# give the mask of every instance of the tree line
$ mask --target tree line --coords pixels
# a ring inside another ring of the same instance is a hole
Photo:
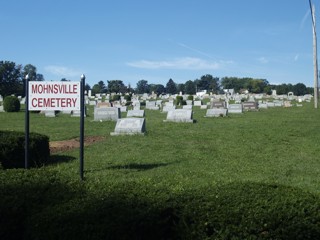
[[[205,90],[216,94],[223,93],[223,89],[233,89],[237,92],[240,93],[247,90],[251,93],[262,93],[271,94],[272,90],[276,90],[279,95],[292,92],[296,95],[313,94],[313,88],[307,87],[302,83],[294,84],[296,85],[288,84],[272,85],[265,79],[231,77],[217,78],[209,74],[206,74],[194,80],[188,80],[184,83],[175,83],[173,79],[169,79],[166,85],[158,84],[149,84],[147,80],[139,80],[133,89],[130,84],[127,87],[122,80],[107,80],[107,84],[102,80],[92,86],[86,83],[85,90],[91,90],[93,95],[99,93],[134,93],[138,94],[149,93],[155,92],[157,95],[164,94],[173,94],[180,93],[192,95],[197,92]],[[24,96],[24,80],[26,75],[29,74],[30,81],[43,81],[45,80],[42,74],[37,73],[37,68],[31,64],[23,66],[10,61],[0,61],[0,95],[5,96],[12,95],[12,94]],[[60,81],[70,81],[63,77]]]

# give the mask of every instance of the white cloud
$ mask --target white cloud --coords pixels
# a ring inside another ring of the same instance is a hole
[[[296,54],[294,58],[294,61],[298,61],[299,57],[299,54]]]
[[[267,59],[264,57],[260,57],[258,60],[260,63],[265,64],[269,62],[268,59]]]
[[[184,57],[186,58],[179,58],[169,61],[153,61],[143,60],[132,62],[126,64],[132,67],[150,69],[180,69],[201,70],[207,69],[216,70],[221,68],[226,64],[228,64],[232,62],[214,61],[207,61],[202,59],[189,57]]]
[[[82,73],[81,71],[66,67],[62,66],[61,66],[49,65],[51,66],[47,66],[44,68],[47,72],[57,76],[64,77],[79,77]]]

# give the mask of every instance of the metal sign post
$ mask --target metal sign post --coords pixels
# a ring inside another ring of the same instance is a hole
[[[85,79],[85,75],[83,74],[81,75],[80,90],[80,177],[82,181],[84,178],[84,160],[83,162],[84,154],[84,123],[85,105],[84,95]]]
[[[29,75],[28,73],[25,77],[25,169],[28,169],[29,165],[28,163],[29,161],[29,124],[29,104],[28,106],[29,101],[28,97],[29,93],[28,94],[29,88]]]

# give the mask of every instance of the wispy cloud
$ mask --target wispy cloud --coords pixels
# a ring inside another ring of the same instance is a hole
[[[189,57],[184,57],[186,58],[178,58],[173,60],[167,61],[155,61],[143,60],[132,62],[126,64],[132,67],[148,69],[179,69],[200,70],[216,70],[224,67],[224,65],[232,63],[233,62],[215,61],[207,61],[202,59]]]
[[[310,10],[308,9],[305,14],[300,23],[300,30],[304,28],[305,23],[310,14]]]
[[[299,57],[299,54],[296,54],[294,58],[294,61],[298,61]]]
[[[266,64],[270,61],[264,57],[260,57],[258,60],[259,62],[263,64]]]
[[[213,58],[213,57],[206,53],[197,49],[191,47],[183,43],[177,43],[178,45],[182,47],[190,50],[197,53],[207,57],[209,58]]]
[[[57,76],[64,77],[78,77],[83,73],[79,70],[77,70],[70,68],[62,66],[49,65],[51,66],[47,66],[44,68],[47,72]]]

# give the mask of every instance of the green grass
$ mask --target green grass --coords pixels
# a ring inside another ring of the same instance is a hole
[[[205,110],[194,107],[194,116],[196,123],[164,123],[167,114],[146,110],[146,124],[147,134],[143,136],[109,136],[115,126],[115,122],[93,122],[93,109],[89,107],[89,115],[85,120],[85,136],[105,136],[105,140],[85,148],[84,157],[85,181],[80,181],[79,172],[79,148],[51,156],[51,164],[40,169],[30,169],[0,170],[0,239],[7,239],[320,239],[320,161],[319,144],[320,112],[309,103],[300,108],[275,108],[221,118],[204,118]],[[60,114],[55,118],[46,118],[42,115],[30,114],[30,131],[48,135],[52,141],[79,137],[79,119]],[[18,113],[0,113],[1,130],[24,130],[24,111]]]

